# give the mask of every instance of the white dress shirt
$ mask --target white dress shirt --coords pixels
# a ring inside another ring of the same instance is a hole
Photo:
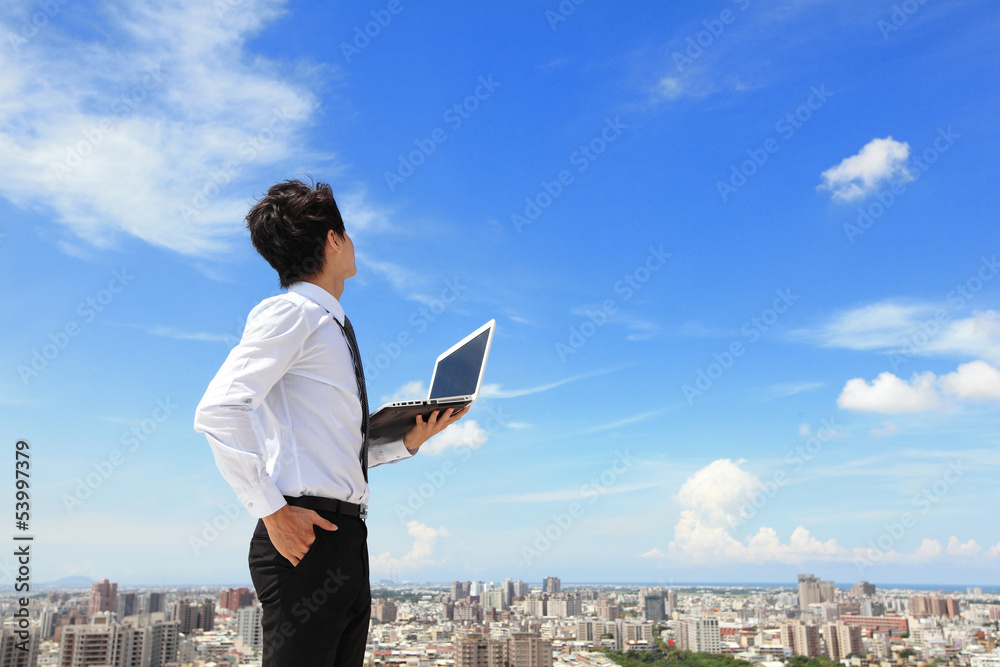
[[[197,406],[194,429],[205,434],[221,473],[254,518],[263,518],[287,504],[282,496],[319,496],[366,504],[370,493],[360,464],[362,408],[350,348],[342,329],[345,314],[338,300],[323,288],[308,282],[294,283],[285,294],[266,299],[250,312],[241,342],[233,348]],[[369,445],[369,468],[412,456],[401,440]]]

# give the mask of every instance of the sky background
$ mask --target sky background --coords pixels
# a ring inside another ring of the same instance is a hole
[[[1000,486],[1000,272],[996,226],[1000,8],[990,2],[767,0],[660,3],[279,2],[275,0],[12,2],[0,9],[0,314],[0,441],[13,466],[17,439],[30,442],[32,578],[39,583],[77,574],[130,584],[250,583],[245,559],[254,522],[217,471],[205,438],[192,430],[193,410],[258,301],[279,292],[276,276],[249,244],[242,216],[272,183],[294,177],[331,182],[356,245],[359,269],[341,300],[356,325],[372,403],[422,395],[438,354],[491,317],[498,321],[482,397],[466,418],[406,462],[374,469],[369,523],[373,578],[427,581],[563,578],[567,582],[793,582],[800,571],[838,582],[996,585],[1000,571]],[[14,578],[13,558],[0,559],[5,584]],[[12,474],[3,501],[13,510]]]

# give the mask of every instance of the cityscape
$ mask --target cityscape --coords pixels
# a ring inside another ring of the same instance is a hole
[[[1000,590],[978,587],[946,591],[877,586],[864,580],[848,586],[807,574],[798,574],[796,583],[783,586],[758,584],[646,586],[599,584],[564,584],[553,575],[539,583],[508,579],[501,582],[455,581],[450,584],[374,583],[365,667],[616,667],[636,657],[648,661],[667,655],[714,654],[741,666],[774,667],[815,659],[849,667],[1000,667]],[[262,610],[252,588],[119,589],[118,583],[103,579],[87,588],[52,590],[33,594],[28,602],[6,592],[1,599],[4,620],[0,645],[0,667],[260,667],[263,649]],[[302,618],[327,600],[321,588],[293,605],[293,615]],[[282,635],[293,641],[295,628]]]

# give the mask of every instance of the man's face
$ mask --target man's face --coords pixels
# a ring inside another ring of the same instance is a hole
[[[354,244],[352,240],[345,229],[342,237],[331,230],[330,234],[330,240],[333,244],[333,248],[332,257],[328,257],[328,261],[332,262],[337,277],[345,280],[356,275],[357,273]]]

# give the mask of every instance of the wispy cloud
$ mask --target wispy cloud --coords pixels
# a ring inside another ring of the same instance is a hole
[[[174,327],[159,325],[146,325],[109,322],[110,326],[124,327],[138,330],[154,336],[176,340],[224,343],[230,345],[234,345],[239,342],[242,334],[242,326],[231,334],[220,334],[216,333],[183,331]]]
[[[494,496],[486,499],[489,503],[525,503],[548,502],[563,502],[577,500],[587,497],[578,489],[566,489],[540,492]],[[619,485],[600,489],[601,495],[613,495],[632,492],[662,486],[659,482],[628,485]]]
[[[823,387],[827,383],[816,381],[811,382],[785,383],[772,385],[766,388],[765,393],[765,397],[762,402],[783,398],[799,394],[817,390]]]
[[[53,22],[26,44],[0,56],[4,74],[0,112],[0,194],[26,208],[46,207],[75,236],[96,247],[114,246],[122,237],[133,237],[183,254],[208,256],[238,237],[248,204],[245,194],[259,169],[311,154],[302,136],[318,103],[310,89],[321,78],[306,66],[287,68],[248,51],[246,42],[283,11],[279,0],[250,0],[240,3],[239,11],[216,12],[218,4],[184,0],[172,3],[116,2],[95,15],[99,40],[67,34]]]
[[[544,392],[577,381],[611,373],[619,369],[613,368],[585,374],[578,375],[567,378],[542,385],[523,389],[505,390],[501,389],[500,384],[484,384],[479,395],[484,398],[514,398]]]
[[[990,310],[980,311],[964,318],[952,318],[949,311],[954,309],[935,302],[907,302],[896,300],[886,300],[837,313],[818,326],[796,330],[789,333],[789,339],[828,347],[902,354],[908,356],[978,357],[1000,364],[1000,311]]]
[[[645,412],[586,429],[578,434],[580,435],[614,429],[640,422],[648,420],[663,414],[672,409],[685,404],[679,403],[674,405],[665,407],[650,411]]]

